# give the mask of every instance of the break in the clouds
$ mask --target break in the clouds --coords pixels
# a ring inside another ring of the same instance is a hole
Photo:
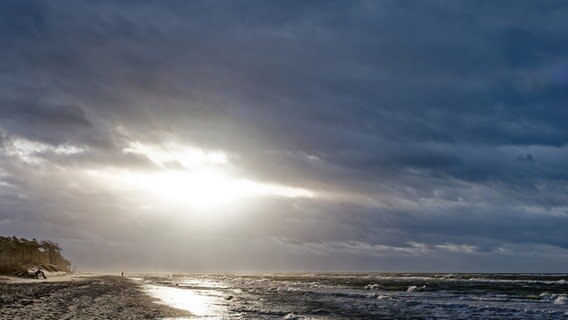
[[[2,1],[0,9],[0,234],[56,239],[80,269],[197,270],[270,270],[561,271],[568,261],[568,195],[568,41],[568,5],[563,1],[272,1],[120,1]]]

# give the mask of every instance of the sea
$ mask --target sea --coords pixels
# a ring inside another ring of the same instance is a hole
[[[142,284],[146,292],[164,304],[188,311],[195,315],[187,319],[508,319],[568,319],[568,274],[449,274],[389,273],[284,273],[280,274],[147,274],[130,277]]]

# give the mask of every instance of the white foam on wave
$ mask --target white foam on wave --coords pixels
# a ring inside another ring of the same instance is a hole
[[[378,284],[367,284],[369,285],[365,286],[365,290],[375,290],[380,289],[380,285]]]
[[[391,296],[386,294],[374,293],[370,293],[366,296],[369,298],[375,298],[379,300],[392,300],[397,299]]]
[[[568,300],[566,294],[550,294],[546,292],[544,292],[540,294],[540,300],[545,302],[549,302],[554,304],[557,305],[563,305],[567,304]]]
[[[567,299],[565,295],[562,295],[558,297],[553,301],[554,304],[559,305],[565,305],[567,301]]]
[[[278,287],[271,287],[267,289],[267,291],[286,292],[295,292],[304,291],[300,288],[288,286],[280,286]]]
[[[408,290],[407,288],[407,292],[410,292],[421,291],[423,290],[427,287],[424,285],[420,287],[413,285],[412,286],[409,286]]]
[[[294,312],[291,312],[283,317],[283,319],[288,320],[315,320],[319,318],[317,318],[300,315]]]

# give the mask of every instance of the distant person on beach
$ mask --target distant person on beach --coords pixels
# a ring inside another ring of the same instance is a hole
[[[121,276],[123,277],[124,276],[124,272],[121,272]]]

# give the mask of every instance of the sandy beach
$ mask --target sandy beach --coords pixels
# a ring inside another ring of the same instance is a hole
[[[187,312],[156,303],[154,299],[145,294],[135,281],[118,276],[68,276],[64,277],[54,277],[47,280],[23,280],[11,278],[0,278],[0,319],[124,319],[156,319],[191,316]]]

